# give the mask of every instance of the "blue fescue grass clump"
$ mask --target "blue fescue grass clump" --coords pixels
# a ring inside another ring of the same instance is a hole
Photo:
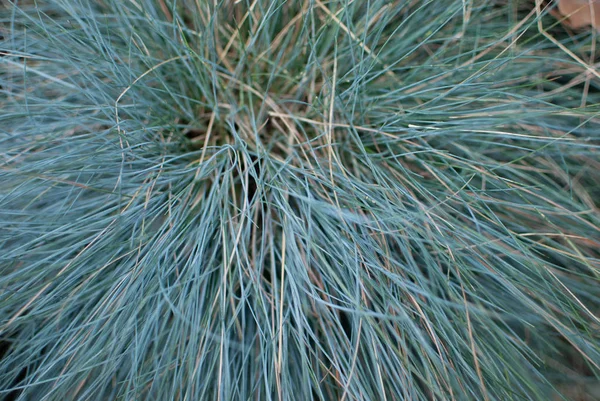
[[[195,0],[11,0],[0,5],[3,41],[0,50],[0,398],[24,400],[482,400],[486,401],[574,399],[573,387],[582,391],[597,385],[600,372],[600,90],[594,32],[568,32],[555,21],[541,2],[442,0],[403,1],[243,0],[238,2]]]

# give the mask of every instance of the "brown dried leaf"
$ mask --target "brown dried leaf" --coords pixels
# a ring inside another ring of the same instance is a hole
[[[595,28],[600,30],[600,0],[559,0],[558,5],[558,11],[562,17],[567,17],[561,22],[570,27],[576,29],[585,27],[591,25]]]

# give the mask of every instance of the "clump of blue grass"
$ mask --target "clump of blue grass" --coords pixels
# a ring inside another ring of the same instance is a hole
[[[485,401],[575,399],[598,384],[600,369],[600,82],[596,62],[595,32],[568,32],[546,13],[553,3],[484,0],[360,1],[288,0],[218,1],[194,0],[8,0],[0,6],[3,39],[0,48],[0,398],[23,400],[481,400]]]

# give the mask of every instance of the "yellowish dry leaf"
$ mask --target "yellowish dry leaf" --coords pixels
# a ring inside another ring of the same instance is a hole
[[[559,0],[558,5],[558,11],[561,15],[561,17],[566,17],[563,21],[564,24],[575,29],[582,28],[590,25],[597,29],[600,29],[600,0]]]

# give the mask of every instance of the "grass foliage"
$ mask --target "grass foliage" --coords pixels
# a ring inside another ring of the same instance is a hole
[[[595,385],[600,373],[600,157],[600,85],[594,66],[595,33],[567,31],[531,1],[451,0],[256,0],[226,1],[186,0],[8,0],[0,5],[2,32],[0,67],[0,398],[26,400],[549,400],[567,387]]]

